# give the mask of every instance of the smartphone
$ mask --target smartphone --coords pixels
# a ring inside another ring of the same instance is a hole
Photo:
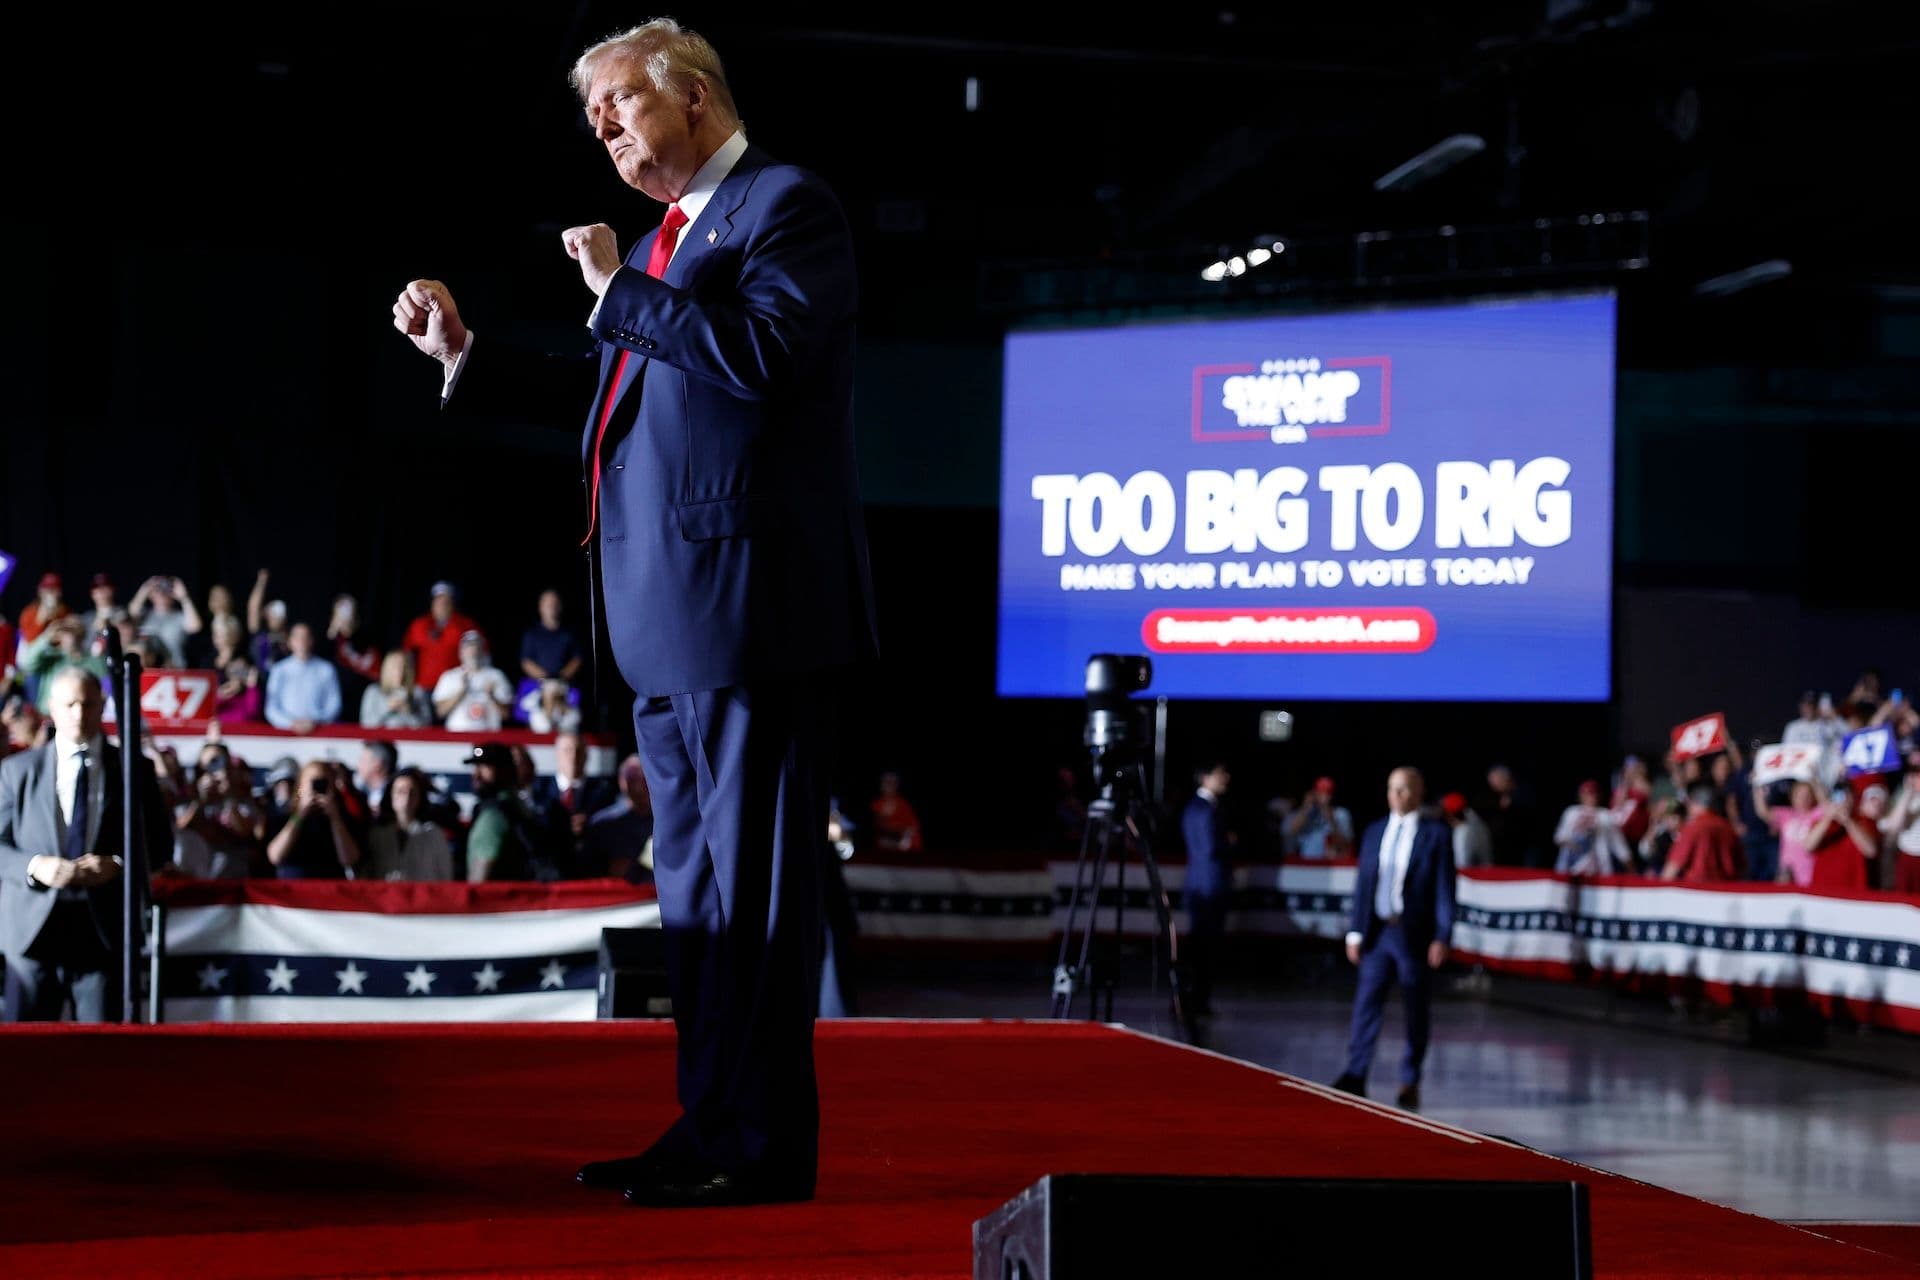
[[[311,788],[314,795],[325,795],[331,790],[331,778],[322,774],[312,779]]]

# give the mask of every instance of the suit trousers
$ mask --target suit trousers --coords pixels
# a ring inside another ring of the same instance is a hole
[[[654,867],[678,1040],[678,1092],[683,1114],[663,1141],[668,1150],[716,1170],[812,1182],[817,1162],[819,1116],[812,1043],[822,960],[822,861],[833,855],[827,839],[831,683],[815,676],[638,700],[635,729],[655,814]]]
[[[1218,971],[1219,955],[1224,935],[1224,926],[1229,907],[1229,895],[1223,890],[1215,893],[1189,897],[1186,902],[1189,912],[1189,930],[1185,941],[1183,966],[1188,977],[1188,993],[1195,1013],[1208,1011]]]
[[[1382,927],[1372,944],[1361,952],[1358,985],[1352,1017],[1347,1073],[1363,1080],[1367,1077],[1384,1016],[1384,1009],[1390,985],[1397,979],[1405,1006],[1407,1042],[1400,1073],[1401,1085],[1418,1084],[1429,1038],[1432,971],[1400,922],[1396,920]]]
[[[118,1019],[121,1007],[119,962],[102,942],[86,901],[58,900],[43,929],[24,953],[5,953],[4,1015],[8,1022],[60,1021],[70,1000],[76,1022],[97,1023]]]

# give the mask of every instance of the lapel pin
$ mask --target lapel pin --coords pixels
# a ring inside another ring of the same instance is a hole
[[[709,245],[716,243],[717,239],[717,228],[715,229],[710,229],[706,238]]]

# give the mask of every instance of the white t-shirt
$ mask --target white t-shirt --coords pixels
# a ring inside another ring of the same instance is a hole
[[[454,731],[493,731],[501,728],[503,721],[502,705],[511,703],[513,691],[505,675],[497,668],[489,667],[470,673],[463,667],[454,667],[441,675],[431,695],[436,705],[460,694],[464,686],[465,694],[447,717],[444,728]]]

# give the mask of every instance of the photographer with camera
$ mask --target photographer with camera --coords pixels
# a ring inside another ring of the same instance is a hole
[[[246,878],[252,874],[263,816],[248,790],[233,786],[234,771],[227,746],[209,742],[201,751],[191,791],[174,807],[176,832],[172,861],[178,871],[196,878]]]
[[[1287,821],[1285,828],[1293,856],[1311,859],[1343,860],[1352,857],[1354,831],[1351,813],[1345,808],[1334,804],[1335,783],[1332,778],[1323,776],[1318,779]]]
[[[280,879],[330,879],[351,878],[365,848],[364,833],[356,832],[334,783],[336,769],[328,762],[316,760],[303,765],[299,773],[292,815],[268,843],[267,856]]]

